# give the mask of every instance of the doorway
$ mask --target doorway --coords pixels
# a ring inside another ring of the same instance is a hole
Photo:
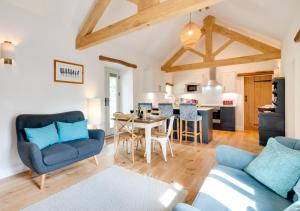
[[[260,75],[258,76],[252,76],[244,77],[244,126],[245,130],[257,130],[258,128],[259,121],[258,116],[259,115],[258,108],[265,105],[271,105],[272,103],[272,75]]]
[[[113,116],[114,113],[120,111],[120,86],[119,82],[120,78],[118,70],[106,67],[105,69],[106,71],[106,88],[105,109],[105,115],[106,131],[106,135],[113,135],[114,129],[114,120],[112,120]]]

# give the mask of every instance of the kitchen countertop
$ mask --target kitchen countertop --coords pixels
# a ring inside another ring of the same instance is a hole
[[[216,104],[203,104],[203,107],[236,107],[236,105],[230,105]]]
[[[208,107],[204,106],[196,109],[199,111],[208,111],[213,109],[213,107]],[[181,108],[172,108],[174,109],[178,109],[178,110]]]

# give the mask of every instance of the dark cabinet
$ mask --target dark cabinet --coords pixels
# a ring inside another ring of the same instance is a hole
[[[231,131],[235,131],[235,107],[221,107],[220,117],[221,123],[221,128],[222,130]]]
[[[213,127],[213,129],[218,130],[231,131],[235,131],[235,107],[220,107],[219,113],[219,117],[220,121],[218,121],[214,122]],[[216,114],[216,111],[215,112]]]
[[[275,111],[271,112],[260,112],[259,115],[259,143],[264,146],[266,145],[269,138],[272,137],[281,136],[285,136],[285,82],[284,78],[275,78],[272,83],[273,87],[273,92],[272,90],[273,98],[273,104],[275,108]]]

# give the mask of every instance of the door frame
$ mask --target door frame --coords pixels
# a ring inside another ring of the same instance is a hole
[[[110,114],[109,105],[106,104],[110,102],[108,101],[107,103],[107,98],[111,97],[110,96],[109,89],[109,81],[110,74],[116,74],[117,76],[118,81],[117,84],[118,89],[117,104],[117,111],[121,110],[120,109],[120,70],[107,66],[104,67],[105,73],[105,103],[104,107],[105,117],[105,130],[106,136],[108,136],[113,135],[114,131],[114,129],[112,128],[110,128]]]

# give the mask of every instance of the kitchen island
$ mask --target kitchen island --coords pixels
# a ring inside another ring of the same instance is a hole
[[[208,144],[212,139],[213,137],[213,108],[211,107],[201,107],[197,109],[198,113],[198,115],[202,116],[201,132],[202,136],[201,139],[202,143]],[[189,131],[193,131],[194,130],[194,126],[193,122],[189,122],[188,127]],[[178,108],[174,108],[174,114],[176,115],[180,114],[180,109]],[[193,137],[188,137],[188,140],[193,140]],[[198,141],[199,143],[199,140]]]

